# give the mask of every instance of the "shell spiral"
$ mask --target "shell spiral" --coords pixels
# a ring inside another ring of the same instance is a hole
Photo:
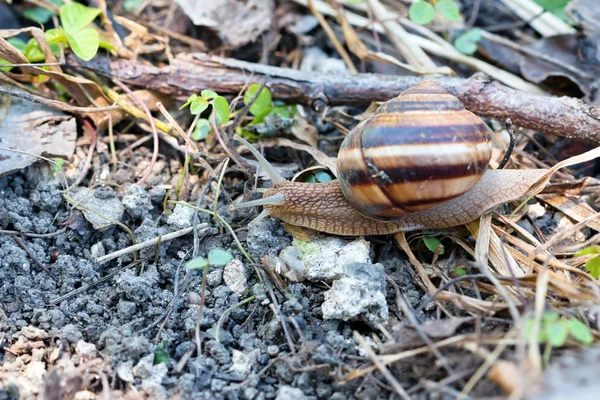
[[[341,146],[338,156],[338,176],[344,196],[358,212],[373,219],[391,220],[407,212],[421,210],[441,203],[463,194],[473,187],[484,174],[491,158],[491,142],[488,129],[480,118],[466,109],[459,100],[433,81],[424,81],[380,106],[373,116],[359,123],[347,136]]]

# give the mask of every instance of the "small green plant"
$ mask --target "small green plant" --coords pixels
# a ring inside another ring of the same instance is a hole
[[[133,12],[137,11],[141,7],[144,2],[144,0],[125,0],[123,5],[125,10],[129,12]]]
[[[190,270],[197,269],[201,269],[205,268],[209,266],[221,266],[227,264],[233,257],[230,252],[220,248],[216,248],[211,250],[208,254],[207,258],[202,257],[198,257],[193,259],[189,261],[185,264],[186,269]]]
[[[60,54],[60,45],[68,46],[80,58],[86,61],[91,60],[97,53],[100,47],[111,50],[115,50],[114,46],[100,40],[97,32],[91,28],[86,28],[101,14],[101,10],[97,8],[87,7],[78,3],[73,2],[64,4],[60,8],[60,14],[61,26],[45,31],[44,34],[52,52],[57,56]],[[8,41],[23,53],[27,60],[32,63],[45,61],[45,55],[36,40],[32,38],[26,43],[18,39],[14,39]]]
[[[302,179],[303,182],[312,183],[320,183],[329,182],[333,180],[333,177],[328,173],[324,171],[319,171],[314,173],[308,174]]]
[[[591,258],[586,262],[585,267],[586,271],[593,277],[596,279],[600,278],[600,256],[596,256]],[[600,246],[591,246],[583,249],[577,253],[576,252],[576,256],[581,256],[593,254],[600,254]]]
[[[572,23],[565,13],[565,7],[569,4],[571,0],[533,0],[545,10],[553,14],[564,21],[568,23]]]
[[[189,106],[190,112],[194,115],[200,115],[210,107],[212,108],[209,118],[199,118],[196,122],[192,136],[193,139],[199,141],[204,140],[208,135],[211,129],[210,119],[214,114],[217,125],[228,122],[230,118],[234,117],[238,111],[231,113],[229,109],[230,105],[225,98],[210,90],[204,90],[199,94],[192,94],[180,108],[180,110]],[[260,85],[254,84],[249,86],[245,93],[243,98],[244,104],[248,105],[256,97],[248,111],[255,118],[246,125],[255,125],[263,122],[265,117],[271,115],[278,115],[283,118],[292,118],[296,112],[296,107],[279,104],[275,104],[272,100],[272,95],[269,89],[263,87],[257,97],[257,95]],[[242,127],[238,126],[236,132],[244,136],[251,137],[254,135]]]
[[[456,21],[460,18],[460,14],[457,4],[452,0],[421,0],[412,4],[409,10],[409,16],[410,20],[418,24],[422,24],[422,25],[430,23],[434,18],[436,14],[440,14],[450,21]]]
[[[441,244],[440,240],[434,237],[423,237],[423,241],[425,245],[430,251],[434,253],[439,250],[439,255],[444,254],[445,250],[443,245]]]
[[[168,364],[169,354],[165,347],[164,342],[163,344],[162,342],[155,346],[154,353],[154,365],[156,365],[160,363]]]
[[[23,16],[26,18],[39,24],[46,24],[55,13],[47,8],[43,7],[35,7],[31,8],[23,10]],[[50,0],[50,2],[58,6],[62,5],[62,0]]]
[[[542,313],[537,340],[540,343],[550,344],[553,347],[562,347],[570,335],[575,340],[584,345],[590,345],[593,341],[593,336],[589,327],[579,320],[575,318],[561,318],[560,314],[550,311]],[[524,332],[526,340],[530,340],[533,334],[534,318],[530,317],[525,323]]]
[[[459,51],[465,54],[470,55],[474,54],[477,50],[477,43],[482,39],[481,30],[478,28],[475,28],[468,30],[462,34],[455,40],[454,45]]]
[[[65,163],[65,160],[61,158],[55,157],[57,158],[53,158],[54,163],[50,164],[52,165],[53,173],[55,175],[60,173]]]
[[[194,115],[201,115],[209,106],[212,107],[211,118],[214,113],[216,123],[221,124],[228,121],[230,117],[229,104],[225,98],[210,90],[203,90],[200,95],[192,94],[180,108],[180,110],[190,106],[190,112]],[[192,134],[192,139],[199,141],[206,138],[210,130],[210,123],[208,119],[199,118]]]

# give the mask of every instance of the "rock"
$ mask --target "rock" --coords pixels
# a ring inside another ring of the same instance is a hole
[[[135,378],[134,377],[132,369],[133,367],[133,361],[129,360],[121,363],[117,366],[116,371],[117,374],[120,379],[126,382],[133,382]]]
[[[95,356],[97,350],[95,345],[92,343],[85,342],[84,340],[79,340],[77,343],[75,350],[77,355],[82,356],[91,357]]]
[[[194,212],[193,208],[183,206],[178,204],[175,208],[172,213],[167,219],[167,224],[174,230],[179,230],[187,228],[192,226],[192,220]]]
[[[330,289],[323,294],[325,299],[322,305],[322,311],[324,319],[362,320],[374,327],[388,318],[388,308],[385,296],[385,275],[383,265],[377,264],[354,263],[346,267],[346,276],[334,281]]]
[[[247,288],[247,281],[245,273],[245,268],[242,262],[236,259],[231,259],[227,264],[224,269],[223,274],[223,279],[231,291],[235,293],[243,293]]]
[[[126,210],[132,217],[139,218],[143,216],[153,209],[151,201],[151,196],[140,186],[135,184],[127,187],[126,192],[122,199],[122,202]]]
[[[222,282],[223,276],[223,269],[219,268],[218,268],[213,271],[209,272],[207,276],[207,282],[208,286],[213,287],[219,286]]]
[[[81,188],[72,195],[73,200],[83,207],[82,212],[85,219],[89,221],[95,230],[104,230],[114,225],[114,221],[120,221],[124,213],[124,207],[120,200],[116,197],[116,193],[109,187],[101,187],[93,190],[86,188]]]
[[[246,354],[238,350],[232,349],[232,357],[231,359],[233,364],[229,371],[230,372],[237,373],[243,377],[247,377],[251,371],[254,364],[257,358],[260,353],[260,350],[254,350]]]
[[[534,203],[536,204],[531,204],[527,206],[527,213],[531,218],[535,219],[540,218],[545,215],[546,211],[545,207],[542,204],[538,203]]]
[[[21,329],[21,332],[23,336],[30,340],[43,340],[48,338],[49,337],[48,333],[41,329],[31,326],[26,326]]]
[[[288,268],[283,274],[291,280],[293,276],[302,277],[311,281],[330,281],[342,277],[345,273],[346,265],[353,263],[370,263],[370,244],[362,237],[352,241],[329,236],[325,237],[318,237],[309,242],[294,240],[290,246],[282,250],[279,255]]]
[[[91,246],[90,251],[90,257],[93,261],[94,260],[107,254],[104,246],[102,242],[98,242]]]
[[[302,400],[307,399],[302,390],[287,385],[284,385],[279,388],[276,400]]]

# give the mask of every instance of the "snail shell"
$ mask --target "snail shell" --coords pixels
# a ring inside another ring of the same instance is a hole
[[[443,203],[467,192],[481,179],[491,158],[491,142],[487,127],[479,117],[467,110],[459,100],[433,81],[424,81],[380,106],[373,116],[358,124],[347,136],[341,146],[338,158],[338,176],[344,197],[356,210],[365,216],[379,220],[391,220],[409,212],[422,210]]]

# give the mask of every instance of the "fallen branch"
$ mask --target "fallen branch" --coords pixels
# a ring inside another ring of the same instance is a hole
[[[423,78],[372,74],[341,75],[313,73],[209,56],[202,54],[187,54],[179,57],[175,65],[161,68],[139,64],[126,60],[112,60],[97,58],[87,63],[70,58],[66,61],[68,66],[88,69],[105,76],[123,81],[131,85],[183,98],[207,88],[223,94],[237,94],[248,83],[266,83],[275,99],[310,106],[318,112],[328,106],[344,105],[365,107],[374,101],[386,101],[418,83]],[[509,88],[481,74],[476,74],[467,79],[442,77],[433,79],[462,101],[466,108],[481,116],[503,120],[510,117],[514,124],[525,128],[543,131],[564,137],[594,143],[600,143],[600,108],[587,105],[579,99],[567,97],[555,97],[523,92]]]

